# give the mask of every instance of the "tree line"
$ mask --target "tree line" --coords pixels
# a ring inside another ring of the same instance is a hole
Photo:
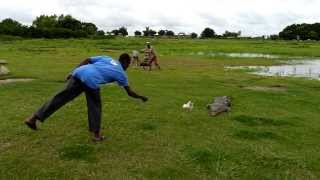
[[[33,21],[31,26],[26,26],[15,20],[10,18],[5,19],[0,22],[0,34],[5,35],[18,36],[26,38],[81,38],[94,37],[117,36],[127,36],[128,34],[127,28],[123,26],[117,29],[115,29],[109,32],[105,32],[102,30],[98,30],[97,26],[93,23],[87,22],[82,22],[75,18],[70,15],[63,15],[63,14],[59,16],[55,15],[42,15],[38,17]],[[136,30],[134,33],[135,36],[147,36],[174,37],[178,36],[194,38],[213,38],[217,37],[234,38],[240,36],[241,32],[231,32],[227,31],[221,36],[217,35],[213,29],[206,27],[200,35],[194,32],[188,34],[181,32],[176,34],[173,30],[162,29],[158,31],[156,31],[146,26],[145,30],[140,31]]]
[[[94,23],[80,21],[70,15],[62,15],[59,16],[55,15],[47,16],[49,15],[42,15],[38,17],[33,21],[31,26],[24,25],[17,21],[10,18],[5,19],[0,22],[0,34],[5,35],[18,36],[26,38],[81,38],[94,37],[103,38],[107,36],[127,36],[128,34],[127,28],[123,26],[117,29],[107,32],[98,29]],[[303,23],[305,24],[295,24],[285,27],[279,34],[267,36],[262,36],[263,39],[268,38],[274,40],[280,39],[289,40],[320,40],[320,23],[309,24]],[[212,28],[206,27],[199,36],[195,31],[189,34],[182,32],[176,34],[173,30],[163,29],[156,31],[147,26],[143,31],[136,30],[133,35],[137,36],[144,36],[148,37],[152,36],[167,37],[178,37],[201,38],[239,38],[241,35],[241,31],[236,32],[226,31],[221,35],[218,35]]]
[[[279,37],[282,39],[287,40],[320,40],[320,23],[308,24],[304,23],[302,24],[295,24],[287,26],[284,30],[279,33]]]
[[[27,26],[23,25],[19,22],[10,18],[5,19],[0,22],[0,34],[25,37],[28,38],[79,38],[91,36],[97,36],[106,34],[102,30],[98,30],[95,24],[86,22],[82,22],[74,18],[70,15],[61,15],[59,16],[55,15],[49,16],[45,15],[41,15],[33,21],[31,26]]]

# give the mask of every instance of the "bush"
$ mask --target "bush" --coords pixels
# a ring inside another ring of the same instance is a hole
[[[309,40],[307,39],[316,40],[320,40],[320,23],[309,24],[303,23],[305,24],[295,24],[288,26],[282,30],[279,34],[279,36],[281,39],[290,40],[295,40],[293,39],[302,40]]]
[[[190,34],[190,36],[193,40],[194,39],[198,37],[198,34],[193,32],[193,33]]]
[[[136,36],[141,36],[143,34],[139,31],[135,31],[134,34]]]
[[[215,36],[215,31],[212,29],[207,27],[207,28],[204,29],[201,34],[201,38],[214,38]]]

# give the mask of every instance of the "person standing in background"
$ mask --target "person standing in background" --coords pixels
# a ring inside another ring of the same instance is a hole
[[[154,49],[155,48],[151,46],[150,42],[146,42],[146,48],[144,49],[145,59],[147,59],[149,62],[149,69],[151,72],[152,66],[153,62],[154,63],[160,71],[160,65],[159,65],[156,53]]]

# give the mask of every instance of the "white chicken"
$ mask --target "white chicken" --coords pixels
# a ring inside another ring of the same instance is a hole
[[[182,105],[182,108],[188,111],[192,111],[193,107],[193,103],[190,101],[186,102],[188,103]]]

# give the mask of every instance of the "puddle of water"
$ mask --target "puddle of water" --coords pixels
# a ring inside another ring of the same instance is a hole
[[[250,66],[230,67],[226,67],[229,69],[245,69],[254,70],[253,74],[261,75],[266,76],[282,76],[299,77],[303,77],[320,80],[320,60],[304,60],[302,61],[291,61],[287,64],[285,65],[271,66]]]
[[[224,56],[231,57],[248,58],[258,58],[275,59],[280,58],[280,56],[276,55],[267,54],[251,53],[211,53],[211,56]]]
[[[281,57],[282,56],[269,54],[255,53],[229,53],[215,52],[211,52],[207,53],[203,52],[199,51],[201,52],[195,52],[191,53],[191,55],[195,55],[202,56],[206,55],[215,57],[218,56],[223,56],[237,58],[260,58],[273,59],[277,59]]]

